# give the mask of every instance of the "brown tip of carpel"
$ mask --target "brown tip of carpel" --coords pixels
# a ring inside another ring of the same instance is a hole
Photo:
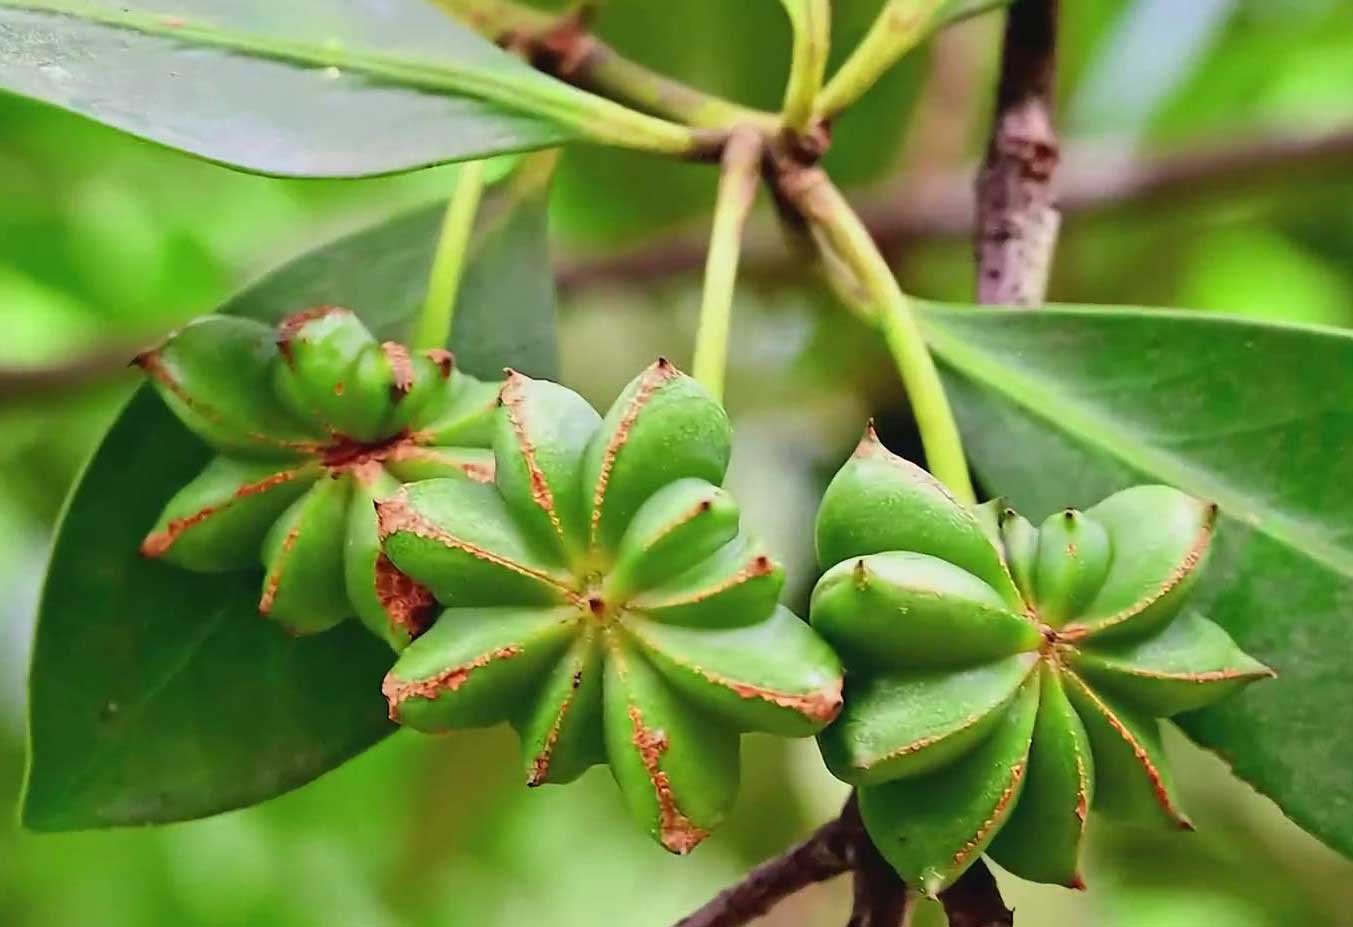
[[[443,378],[448,380],[455,367],[455,360],[452,351],[440,348],[433,348],[424,351],[424,356],[436,364]]]

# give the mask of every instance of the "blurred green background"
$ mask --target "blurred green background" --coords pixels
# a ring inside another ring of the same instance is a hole
[[[167,828],[51,836],[22,834],[8,813],[0,827],[0,923],[9,927],[72,925],[224,925],[326,927],[666,924],[834,813],[846,789],[826,776],[812,744],[746,740],[742,794],[733,822],[689,859],[670,858],[631,826],[603,769],[566,789],[522,790],[511,735],[498,729],[439,739],[400,735],[307,788],[252,809]],[[24,680],[32,621],[52,525],[71,481],[133,381],[120,362],[172,326],[209,309],[250,276],[347,227],[447,193],[455,168],[350,183],[281,181],[229,173],[16,98],[0,99],[0,590],[0,802],[17,799],[23,768]],[[1125,158],[1353,129],[1353,4],[1341,0],[1081,0],[1064,4],[1062,103],[1068,169],[1114,177]],[[1067,218],[1051,294],[1060,301],[1171,305],[1353,326],[1353,150],[1315,165],[1302,161]],[[909,449],[904,401],[879,347],[783,260],[766,206],[754,283],[739,290],[729,401],[740,438],[731,487],[791,570],[791,597],[800,603],[814,578],[809,527],[818,493],[870,414],[880,416],[895,447]],[[1198,834],[1155,837],[1095,825],[1085,894],[1001,880],[1023,923],[1233,927],[1350,924],[1353,867],[1292,826],[1213,759],[1174,736],[1169,744]],[[560,265],[571,273],[561,306],[565,379],[603,406],[632,373],[659,353],[688,359],[699,283],[690,272],[632,282],[578,271],[599,257],[700,232],[714,185],[710,168],[583,149],[566,154],[552,209]],[[910,60],[839,124],[830,166],[863,202],[907,212],[906,191],[971,168],[986,132],[999,22],[989,16],[950,31]],[[776,104],[789,42],[773,0],[610,0],[597,25],[623,51],[707,88],[765,107]],[[896,257],[906,287],[926,297],[964,301],[973,289],[969,244],[953,236],[908,240]],[[763,923],[807,926],[841,924],[849,886],[838,883],[798,895]],[[839,0],[835,35],[844,48],[862,33],[879,0]]]

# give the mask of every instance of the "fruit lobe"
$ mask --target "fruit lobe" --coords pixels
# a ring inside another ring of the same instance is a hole
[[[1083,888],[1077,861],[1090,808],[1139,825],[1177,829],[1190,826],[1178,807],[1160,740],[1160,719],[1210,703],[1272,672],[1240,651],[1223,629],[1184,607],[1211,540],[1216,508],[1166,486],[1140,486],[1117,493],[1085,512],[1056,512],[1037,528],[998,500],[965,510],[924,471],[886,451],[871,433],[833,481],[819,510],[817,534],[824,573],[812,596],[811,622],[840,653],[848,672],[843,713],[818,738],[826,764],[837,777],[858,786],[864,824],[882,853],[905,879],[932,895],[952,884],[983,852],[1028,879]]]
[[[142,544],[142,553],[197,571],[239,570],[261,562],[264,570],[259,611],[293,634],[319,633],[354,615],[398,650],[425,628],[428,610],[411,584],[390,584],[390,570],[382,572],[374,502],[408,480],[437,476],[471,483],[492,477],[491,441],[497,389],[459,373],[446,351],[411,352],[399,344],[378,342],[352,312],[336,307],[319,307],[285,318],[275,329],[248,319],[209,315],[188,325],[136,360],[181,422],[219,452],[204,471],[172,498]]]
[[[607,763],[633,816],[670,852],[688,853],[721,822],[737,791],[739,734],[746,730],[809,737],[835,718],[841,706],[842,671],[836,655],[807,624],[777,603],[784,572],[740,521],[736,504],[720,486],[729,457],[731,434],[726,413],[701,387],[663,360],[637,376],[603,417],[563,386],[509,374],[493,443],[496,476],[490,484],[442,479],[411,484],[377,504],[377,530],[392,566],[434,595],[443,609],[432,628],[406,648],[385,682],[393,718],[420,731],[436,732],[506,721],[519,731],[528,785],[568,782],[594,764]]]

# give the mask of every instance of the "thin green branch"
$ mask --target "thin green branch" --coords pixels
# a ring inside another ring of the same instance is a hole
[[[864,38],[818,96],[815,106],[816,118],[829,120],[846,109],[862,96],[909,51],[921,42],[929,33],[937,14],[945,4],[945,0],[888,0]]]
[[[733,300],[744,226],[758,186],[763,145],[760,134],[750,128],[741,128],[734,131],[724,149],[721,175],[706,265],[702,303],[693,364],[693,375],[716,400],[722,401],[725,379]]]
[[[464,164],[459,170],[456,185],[449,199],[431,269],[425,298],[412,340],[413,347],[420,349],[443,348],[449,344],[454,318],[455,307],[475,220],[485,184],[485,161],[472,161]]]
[[[793,35],[791,69],[786,86],[782,114],[785,127],[793,132],[804,133],[813,123],[815,101],[822,88],[830,46],[830,26],[831,12],[829,0],[782,0],[791,23]]]
[[[858,283],[858,292],[867,305],[856,305],[856,311],[869,314],[879,325],[908,394],[931,472],[965,504],[975,504],[976,498],[964,454],[960,433],[937,369],[924,340],[910,300],[901,290],[892,272],[862,221],[821,168],[783,167],[777,181],[778,191],[804,215],[828,263],[850,270]]]
[[[768,133],[779,128],[777,115],[747,107],[704,92],[653,71],[620,55],[614,49],[586,31],[578,17],[567,16],[563,18],[507,0],[433,0],[437,5],[495,43],[524,51],[538,68],[572,84],[648,112],[696,128],[726,130],[737,124],[752,125]]]

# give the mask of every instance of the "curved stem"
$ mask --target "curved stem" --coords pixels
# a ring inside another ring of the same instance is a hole
[[[432,0],[437,5],[496,43],[523,50],[537,67],[572,84],[691,127],[709,129],[727,129],[736,124],[752,124],[769,133],[778,128],[779,120],[775,114],[749,108],[688,86],[626,58],[588,32],[575,17],[564,17],[528,7],[511,0]]]
[[[830,0],[782,0],[790,19],[793,33],[792,62],[785,92],[782,117],[786,128],[795,132],[802,132],[808,129],[813,120],[815,100],[822,88],[830,46]]]
[[[694,378],[704,386],[716,400],[722,401],[726,368],[733,299],[744,226],[757,189],[763,142],[758,132],[749,128],[738,128],[732,133],[723,153],[722,170],[706,264],[703,295],[692,370]]]
[[[889,0],[864,38],[818,96],[815,105],[816,117],[828,120],[846,109],[863,95],[901,58],[925,38],[936,15],[945,4],[944,0]]]
[[[799,168],[777,178],[780,192],[796,205],[810,225],[826,260],[850,271],[858,284],[859,299],[866,301],[879,325],[908,393],[931,472],[965,505],[975,504],[976,498],[963,450],[960,433],[936,367],[923,338],[909,298],[902,292],[891,270],[859,217],[822,170]]]
[[[431,269],[424,303],[415,328],[411,346],[417,349],[442,348],[449,344],[456,301],[475,219],[485,184],[485,161],[466,162],[459,170],[456,185],[449,199]]]

